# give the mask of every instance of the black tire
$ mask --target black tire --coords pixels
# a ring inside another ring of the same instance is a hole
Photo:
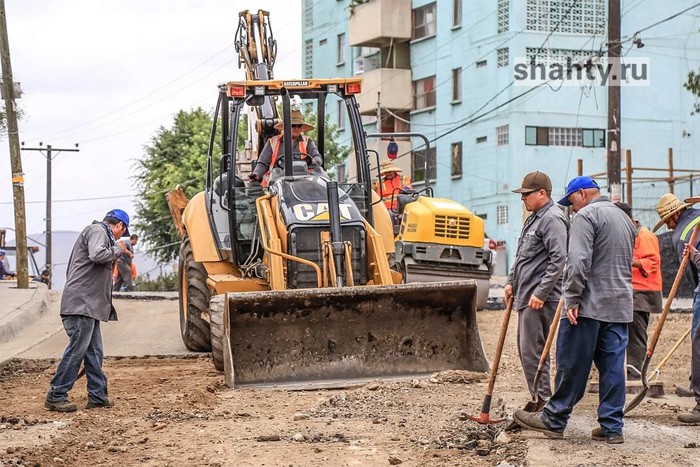
[[[179,304],[180,326],[182,340],[188,350],[204,352],[211,350],[210,339],[210,326],[208,321],[210,293],[206,284],[207,273],[202,264],[194,261],[192,249],[189,239],[186,235],[181,242],[179,261]]]
[[[216,295],[210,302],[210,323],[211,345],[212,360],[215,368],[219,371],[224,371],[223,350],[224,326],[223,328],[224,312],[224,301],[225,295]]]

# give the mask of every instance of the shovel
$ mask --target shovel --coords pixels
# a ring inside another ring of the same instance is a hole
[[[653,381],[657,381],[659,377],[661,368],[665,365],[685,339],[690,335],[691,329],[692,328],[688,328],[684,334],[678,339],[674,345],[667,354],[651,373],[653,377]]]
[[[652,337],[649,342],[647,352],[641,368],[641,376],[643,388],[627,405],[624,409],[625,415],[638,406],[645,397],[650,388],[650,384],[647,377],[647,373],[650,361],[653,354],[672,302],[675,296],[687,264],[691,252],[688,250],[683,257],[659,320]],[[700,229],[700,222],[694,228],[690,239],[688,243],[694,246]]]
[[[563,297],[561,297],[554,315],[545,344],[543,348],[533,384],[533,394],[532,398],[525,406],[522,410],[529,412],[538,412],[543,409],[547,401],[540,396],[538,391],[539,385],[544,368],[549,356],[552,345],[559,326],[559,323],[563,306]],[[514,420],[505,429],[505,431],[514,431],[521,428]]]
[[[471,420],[481,424],[495,424],[503,421],[506,419],[490,419],[490,410],[492,399],[492,395],[506,336],[512,309],[513,297],[511,297],[507,304],[506,310],[503,319],[496,351],[493,362],[491,366],[488,384],[485,393],[481,412],[479,416],[466,416]]]

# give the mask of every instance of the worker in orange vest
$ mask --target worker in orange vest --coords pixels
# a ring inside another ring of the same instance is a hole
[[[302,134],[302,132],[313,130],[314,126],[304,121],[301,113],[298,109],[291,112],[291,122],[292,152],[295,159],[300,160],[310,157],[312,166],[322,167],[323,159],[312,139]],[[254,169],[249,176],[250,180],[259,182],[262,181],[265,186],[269,178],[269,173],[284,156],[284,150],[283,133],[269,139],[265,145],[259,157]],[[274,126],[279,132],[283,131],[283,123],[279,123]]]
[[[403,171],[389,160],[382,163],[382,167],[380,172],[381,180],[376,182],[375,189],[382,199],[386,207],[393,213],[398,213],[398,196],[401,190],[413,190],[408,175],[402,178],[399,174]]]

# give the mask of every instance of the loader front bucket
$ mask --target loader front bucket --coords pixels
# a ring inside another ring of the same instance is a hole
[[[249,386],[284,386],[289,389],[348,386],[377,378],[419,377],[438,371],[456,369],[487,372],[488,367],[476,320],[476,282],[470,281],[315,289],[302,289],[278,291],[228,293],[224,303],[223,357],[226,382],[230,387]]]

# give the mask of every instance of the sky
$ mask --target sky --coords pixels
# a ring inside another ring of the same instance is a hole
[[[244,79],[243,70],[238,68],[234,43],[239,10],[269,10],[273,34],[278,43],[275,77],[301,78],[301,0],[258,0],[251,2],[236,0],[122,0],[115,2],[88,0],[5,0],[13,79],[21,84],[23,96],[15,101],[22,116],[19,125],[19,139],[27,148],[51,145],[54,149],[52,168],[52,230],[78,231],[113,208],[120,208],[133,215],[136,190],[134,184],[135,162],[144,156],[144,148],[162,127],[170,127],[176,112],[199,107],[209,110],[216,104],[218,82]],[[28,235],[44,232],[46,213],[46,160],[39,151],[22,151],[22,168],[25,175],[26,225]],[[13,240],[15,226],[8,140],[4,136],[0,141],[0,228],[8,228],[7,238]],[[78,142],[80,151],[56,153],[55,148],[74,148]]]

